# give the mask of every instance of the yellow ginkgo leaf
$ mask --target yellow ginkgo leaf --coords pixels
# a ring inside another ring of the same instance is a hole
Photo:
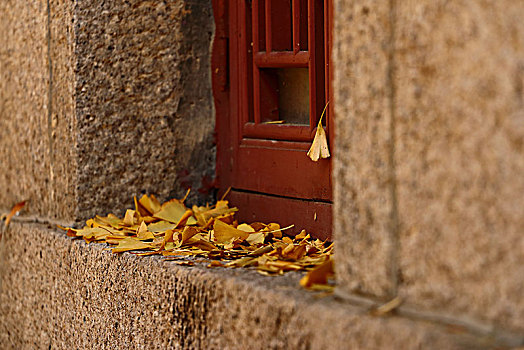
[[[123,222],[124,225],[127,226],[133,226],[136,220],[135,219],[135,211],[130,209],[129,208],[126,212]]]
[[[151,240],[155,238],[153,234],[153,233],[148,231],[148,228],[145,222],[142,222],[140,226],[137,230],[137,238],[140,240]]]
[[[255,230],[255,229],[248,224],[244,223],[237,226],[237,229],[240,230],[251,233],[256,231]]]
[[[198,233],[198,230],[196,228],[188,226],[185,226],[181,234],[180,246],[181,246],[185,244],[194,236]]]
[[[326,104],[318,123],[317,128],[313,142],[307,154],[307,156],[316,162],[321,158],[329,158],[330,154],[327,139],[326,134],[322,125],[322,119],[325,113],[328,104]]]
[[[119,253],[127,251],[138,250],[146,249],[151,247],[151,245],[146,243],[142,242],[136,238],[131,237],[127,237],[119,241],[119,243],[117,247],[113,248],[113,253]]]
[[[214,231],[214,236],[217,242],[222,243],[230,241],[236,238],[240,238],[240,239],[244,240],[249,237],[249,233],[235,228],[234,227],[223,222],[219,220],[216,220],[213,227]]]
[[[158,233],[161,232],[165,232],[165,231],[174,229],[176,225],[176,223],[172,223],[165,221],[160,221],[153,223],[148,226],[148,230],[152,232]]]
[[[99,216],[95,216],[94,221],[95,221],[102,224],[108,225],[115,228],[118,228],[118,226],[122,221],[121,219],[116,216],[112,214],[109,214],[105,217]]]
[[[149,196],[145,195],[143,195],[138,202],[139,205],[145,209],[151,214],[148,215],[154,214],[161,210],[161,205],[154,195]]]
[[[153,217],[166,221],[173,223],[178,223],[182,217],[183,217],[187,210],[183,203],[175,199],[171,200],[171,201],[164,203],[161,210],[154,215]],[[197,223],[195,219],[192,216],[188,218],[186,225],[193,225]]]
[[[265,236],[263,232],[258,232],[256,233],[252,233],[248,236],[246,240],[249,244],[253,245],[258,244],[263,244],[265,240]]]

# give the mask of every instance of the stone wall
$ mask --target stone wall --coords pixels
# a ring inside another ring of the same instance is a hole
[[[210,74],[210,46],[214,29],[210,1],[172,1],[162,2],[124,1],[77,1],[53,0],[24,2],[6,1],[0,5],[1,44],[0,147],[3,164],[0,181],[8,190],[0,192],[0,203],[6,207],[24,199],[30,199],[29,211],[41,216],[73,221],[99,213],[121,210],[132,203],[132,196],[153,192],[162,199],[184,195],[186,188],[194,188],[189,202],[202,201],[211,194],[201,184],[211,181],[214,175],[214,126]]]
[[[500,327],[524,333],[524,300],[521,295],[524,284],[524,157],[523,150],[524,128],[524,3],[512,1],[392,1],[388,2],[337,0],[335,4],[335,100],[337,136],[335,150],[335,239],[337,243],[337,266],[343,291],[363,293],[386,299],[398,294],[417,309],[483,322],[490,327]]]

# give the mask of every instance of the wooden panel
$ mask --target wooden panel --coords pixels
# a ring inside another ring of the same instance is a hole
[[[309,59],[309,53],[306,51],[302,51],[295,54],[291,52],[273,52],[269,53],[259,52],[254,55],[254,59],[255,65],[261,68],[287,68],[289,67],[304,68],[308,67]]]
[[[311,161],[307,156],[305,150],[277,148],[270,147],[272,141],[266,141],[267,147],[257,147],[242,145],[238,148],[234,166],[233,188],[237,188],[272,194],[300,198],[320,200],[331,200],[330,160],[322,159],[317,162]]]
[[[245,222],[249,223],[258,221],[267,223],[270,222],[278,222],[283,228],[292,225],[296,226],[285,232],[289,234],[296,235],[304,228],[312,236],[324,240],[332,240],[332,204],[320,202],[308,201],[277,197],[254,193],[249,193],[232,190],[227,198],[232,206],[241,208],[237,215],[239,222]]]
[[[286,124],[260,124],[246,123],[243,128],[243,133],[244,137],[253,138],[259,138],[271,140],[305,141],[312,141],[314,136],[315,130],[307,126],[302,126]]]
[[[270,9],[271,21],[270,31],[266,35],[270,36],[271,49],[267,51],[293,51],[292,17],[291,0],[266,0],[266,3],[271,3]],[[268,15],[266,11],[266,16]]]
[[[322,1],[316,0],[308,0],[308,9],[310,17],[308,35],[310,58],[309,66],[310,74],[310,122],[312,127],[316,126],[326,103],[325,96],[325,79],[324,70],[325,66],[324,51],[324,6]]]
[[[265,30],[265,0],[253,0],[252,5],[252,22],[253,26],[252,28],[253,44],[253,48],[255,53],[265,50],[266,43]]]

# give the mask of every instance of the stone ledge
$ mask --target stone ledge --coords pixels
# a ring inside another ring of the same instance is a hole
[[[466,333],[429,323],[396,316],[376,317],[369,315],[366,309],[338,301],[333,297],[321,298],[298,287],[299,273],[280,277],[264,277],[251,270],[209,269],[202,266],[182,267],[155,257],[137,257],[130,254],[114,255],[101,245],[87,245],[82,241],[73,241],[60,232],[41,224],[13,223],[0,242],[0,348],[167,348],[236,349],[330,349],[419,348],[452,349],[491,348],[495,345]]]

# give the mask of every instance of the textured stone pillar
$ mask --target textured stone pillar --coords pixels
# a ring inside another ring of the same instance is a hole
[[[524,1],[429,1],[398,1],[395,43],[395,113],[396,131],[395,135],[400,247],[399,259],[401,278],[400,295],[424,309],[471,317],[523,332],[524,328],[524,193],[524,17]]]
[[[170,196],[182,196],[186,187],[192,186],[194,192],[189,201],[200,201],[207,195],[198,192],[204,178],[211,179],[214,174],[213,116],[210,74],[210,45],[214,29],[210,1],[180,1],[154,2],[130,1],[78,1],[53,0],[22,2],[7,1],[0,4],[2,50],[0,54],[2,81],[0,100],[0,147],[3,163],[0,184],[9,190],[0,192],[0,204],[7,206],[23,199],[30,199],[29,211],[40,216],[71,220],[122,209],[132,204],[132,196],[152,192],[164,200]]]
[[[516,1],[477,2],[463,1],[362,1],[336,0],[334,44],[336,125],[337,134],[335,150],[335,230],[337,270],[343,293],[358,292],[385,299],[399,294],[407,305],[420,311],[477,321],[489,328],[501,328],[516,332],[524,332],[524,235],[524,153],[523,149],[524,129],[524,3]]]

